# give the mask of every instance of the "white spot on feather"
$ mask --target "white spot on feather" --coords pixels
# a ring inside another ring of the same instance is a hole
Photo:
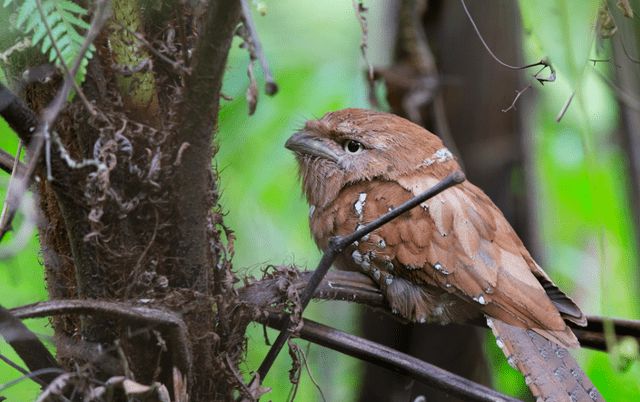
[[[454,158],[452,153],[445,147],[437,150],[431,157],[424,160],[423,163],[424,166],[429,166],[435,163],[443,163],[450,160]]]
[[[354,250],[352,254],[352,258],[355,263],[359,265],[362,263],[363,259],[362,255],[358,250]]]
[[[315,211],[316,207],[315,205],[310,205],[309,210],[309,218],[313,218],[312,217]]]
[[[354,208],[360,220],[361,219],[362,219],[364,208],[366,201],[367,195],[368,194],[363,192],[359,194],[358,199],[354,204]]]
[[[434,269],[444,275],[449,275],[450,273],[440,262],[436,262],[436,263],[432,265]]]

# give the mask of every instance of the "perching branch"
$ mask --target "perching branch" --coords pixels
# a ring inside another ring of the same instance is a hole
[[[337,330],[310,320],[306,319],[299,333],[301,338],[360,359],[398,372],[435,388],[440,389],[468,401],[504,401],[515,402],[519,399],[508,396],[425,362],[419,359],[374,342]],[[291,320],[271,313],[265,323],[275,329],[280,329]]]
[[[450,187],[463,182],[466,178],[462,172],[458,171],[451,174],[430,189],[407,201],[347,236],[334,237],[330,239],[328,248],[324,253],[317,267],[300,297],[300,309],[302,313],[312,298],[321,282],[335,259],[347,246],[406,212]],[[256,373],[256,375],[252,380],[252,384],[261,383],[273,364],[278,354],[292,333],[291,319],[288,318],[280,329],[281,331]]]
[[[330,270],[326,275],[314,293],[314,298],[329,300],[340,300],[363,304],[375,308],[382,308],[387,307],[384,297],[379,288],[368,275],[358,272]],[[264,279],[250,283],[238,289],[239,299],[248,304],[262,309],[285,302],[286,295],[283,290],[293,286],[300,293],[307,285],[314,271],[298,271],[291,267],[280,269],[287,272],[287,279],[279,272]],[[291,279],[290,272],[296,272],[295,276]]]
[[[314,293],[315,299],[336,300],[341,300],[365,305],[389,314],[393,318],[398,319],[397,315],[392,315],[381,291],[369,276],[359,272],[335,271],[329,271]],[[582,347],[603,351],[608,351],[604,336],[603,321],[609,320],[613,323],[616,336],[621,337],[629,336],[635,338],[640,344],[640,321],[600,317],[601,316],[588,316],[588,323],[585,328],[569,322],[568,324],[578,339]],[[282,275],[277,275],[251,283],[239,289],[239,296],[241,300],[262,309],[285,301],[286,296],[283,292],[283,280]],[[294,287],[300,291],[305,288],[314,271],[299,272],[295,278],[287,284]],[[486,329],[485,320],[469,324],[480,325]]]

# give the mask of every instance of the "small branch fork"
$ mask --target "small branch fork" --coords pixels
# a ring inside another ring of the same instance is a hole
[[[513,70],[522,70],[538,66],[542,66],[542,69],[535,74],[534,77],[537,81],[544,85],[544,82],[553,82],[556,78],[555,71],[552,65],[544,58],[537,62],[522,66],[515,66],[504,62],[498,58],[488,45],[482,35],[478,27],[470,13],[464,0],[460,0],[465,13],[467,16],[479,39],[492,58],[503,67]],[[550,72],[548,77],[539,77],[539,73],[546,68],[550,68]]]
[[[300,297],[300,315],[304,311],[337,256],[349,245],[378,228],[443,191],[464,181],[465,177],[462,172],[458,171],[451,174],[430,189],[404,203],[357,230],[349,235],[342,237],[333,237],[329,242],[329,247],[324,253],[317,267]],[[291,318],[287,318],[279,329],[281,331],[253,378],[249,387],[253,387],[260,384],[268,373],[280,351],[294,331]]]
[[[538,66],[542,67],[532,77],[542,85],[543,85],[547,82],[554,82],[556,79],[556,71],[546,58],[541,59],[540,61],[522,66],[516,66],[506,63],[496,56],[487,43],[481,33],[464,0],[460,0],[463,9],[483,46],[494,60],[503,67],[513,70],[524,70]],[[516,109],[515,105],[521,96],[533,86],[529,84],[521,89],[516,91],[515,97],[510,105],[506,108],[502,109],[503,113]],[[549,74],[545,77],[540,75],[547,67],[549,70]]]

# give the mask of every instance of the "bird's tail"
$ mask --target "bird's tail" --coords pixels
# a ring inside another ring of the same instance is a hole
[[[524,376],[527,385],[534,396],[538,401],[553,402],[576,401],[581,402],[604,401],[602,396],[578,365],[567,349],[545,338],[534,331],[510,325],[496,319],[487,318],[487,322],[495,335],[497,344],[502,350],[511,366],[518,369]]]

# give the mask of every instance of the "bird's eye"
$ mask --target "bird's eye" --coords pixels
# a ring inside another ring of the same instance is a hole
[[[361,143],[354,140],[347,140],[344,144],[344,150],[349,153],[352,154],[356,154],[360,152],[364,149],[364,147]]]

